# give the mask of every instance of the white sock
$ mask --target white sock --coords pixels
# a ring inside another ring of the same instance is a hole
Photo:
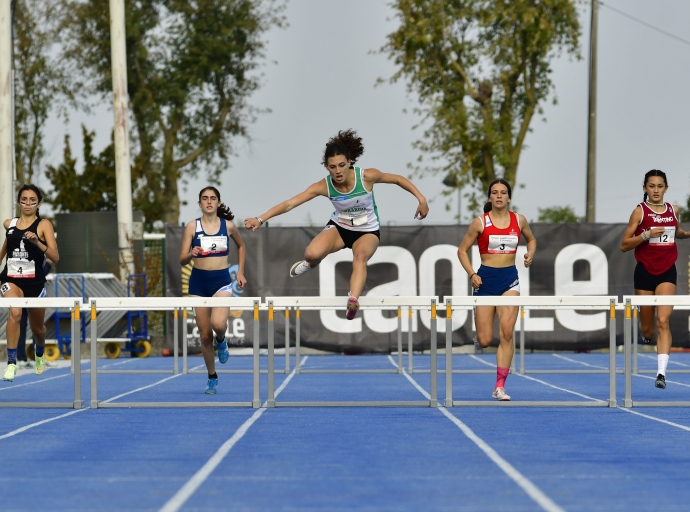
[[[658,354],[657,359],[658,357],[658,374],[664,375],[665,376],[667,366],[669,359],[669,355],[667,354]]]

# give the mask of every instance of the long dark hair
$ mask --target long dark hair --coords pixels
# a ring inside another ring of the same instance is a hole
[[[233,220],[234,216],[229,207],[224,204],[225,203],[220,202],[217,210],[217,214],[219,218],[227,220]],[[219,201],[221,200],[220,191],[219,193],[218,189],[212,186],[207,186],[202,189],[199,193],[199,201],[200,203],[203,192],[207,190],[212,190],[216,195]]]
[[[644,178],[643,188],[647,183],[650,178],[655,176],[662,177],[667,188],[668,184],[666,174],[660,170],[654,169],[649,171],[645,175],[645,180]],[[648,195],[645,191],[643,198],[643,202],[646,202],[648,198]]]
[[[490,198],[491,194],[492,187],[497,184],[505,185],[508,191],[509,198],[513,199],[512,198],[512,188],[510,184],[505,180],[501,178],[496,179],[490,183],[488,188],[487,197]],[[489,213],[492,209],[492,205],[490,201],[487,201],[484,206],[484,213]]]
[[[39,187],[33,184],[25,184],[18,190],[17,197],[17,203],[19,203],[22,192],[29,190],[34,192],[36,195],[40,204],[43,200],[43,194]],[[40,218],[39,210],[37,207],[36,214],[36,218]]]
[[[343,155],[350,161],[351,165],[355,163],[358,158],[363,154],[364,150],[361,137],[358,137],[356,131],[350,129],[343,131],[339,131],[337,135],[331,138],[326,145],[322,164],[326,166],[328,158],[339,155]]]

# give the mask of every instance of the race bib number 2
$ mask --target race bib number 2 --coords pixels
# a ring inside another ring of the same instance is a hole
[[[223,236],[205,236],[199,238],[203,256],[226,252],[228,249],[228,242],[227,237]]]
[[[654,237],[649,239],[649,244],[652,245],[662,246],[673,245],[675,242],[675,235],[676,227],[665,227],[664,231],[665,232],[658,237]]]

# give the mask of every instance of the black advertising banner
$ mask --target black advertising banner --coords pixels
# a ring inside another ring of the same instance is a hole
[[[633,252],[621,253],[620,246],[625,224],[545,224],[535,223],[531,227],[539,245],[532,266],[527,270],[522,263],[526,247],[519,247],[516,259],[522,295],[617,295],[619,299],[633,293],[633,276],[635,261]],[[420,222],[419,226],[385,226],[381,228],[381,244],[368,266],[368,281],[363,296],[415,295],[455,296],[471,294],[469,281],[457,258],[457,248],[468,227],[455,225],[433,226]],[[316,268],[296,278],[289,278],[290,265],[301,259],[308,243],[323,227],[268,227],[253,232],[242,229],[241,234],[247,247],[246,277],[248,282],[244,290],[234,290],[242,296],[347,296],[352,256],[351,250],[345,249],[329,256]],[[393,311],[361,311],[354,321],[346,321],[344,311],[303,311],[301,319],[302,345],[341,352],[389,352],[397,347],[397,314]],[[590,349],[608,346],[608,312],[564,311],[526,311],[525,326],[526,347],[538,349]],[[168,225],[166,232],[168,296],[185,296],[189,269],[181,269],[178,263],[183,227]],[[232,344],[250,346],[253,333],[251,312],[232,312],[227,334]],[[453,345],[471,344],[474,334],[472,314],[466,310],[453,313]],[[687,295],[690,242],[678,242],[678,295]],[[416,349],[429,348],[429,312],[415,312],[412,327]],[[688,346],[688,312],[675,311],[671,320],[674,346]],[[284,345],[282,315],[277,315],[276,346]],[[479,267],[479,253],[476,244],[469,253],[474,267]],[[193,344],[199,339],[190,315],[188,332]],[[439,308],[439,333],[445,332],[445,309]],[[236,269],[236,251],[231,249],[229,268],[231,275]],[[618,320],[618,342],[622,344],[622,321]],[[262,344],[266,343],[265,322],[262,314]],[[403,330],[407,333],[406,316],[403,320]],[[294,341],[294,317],[291,337]]]

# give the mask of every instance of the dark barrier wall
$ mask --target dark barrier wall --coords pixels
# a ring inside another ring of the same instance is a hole
[[[538,249],[531,269],[525,269],[522,263],[526,247],[520,246],[517,259],[522,295],[618,295],[633,294],[632,280],[635,263],[633,252],[622,253],[619,248],[625,226],[621,224],[533,224],[532,229],[538,241]],[[381,227],[381,246],[369,264],[369,278],[363,295],[438,295],[467,295],[470,291],[469,281],[457,258],[457,247],[468,226],[433,226],[420,223],[419,227]],[[292,263],[301,259],[306,246],[322,227],[269,227],[252,232],[242,229],[241,234],[247,246],[246,287],[241,293],[245,296],[347,296],[352,255],[350,250],[343,250],[328,257],[315,269],[297,278],[290,278],[288,272]],[[346,321],[343,311],[306,311],[302,313],[302,344],[312,347],[347,352],[389,352],[397,346],[397,318],[395,312],[363,311],[354,321]],[[608,312],[562,311],[528,311],[524,320],[527,348],[548,349],[588,349],[608,346]],[[187,272],[178,265],[183,227],[167,226],[168,295],[175,296],[186,294]],[[234,344],[251,345],[251,314],[236,312],[229,322],[228,336]],[[472,315],[465,310],[453,314],[454,345],[470,344],[474,335]],[[688,269],[690,241],[678,242],[678,295],[688,294]],[[688,346],[688,312],[678,311],[672,315],[673,346]],[[416,350],[429,346],[429,312],[414,314],[413,329]],[[277,317],[276,344],[283,344],[283,314]],[[439,309],[439,332],[445,332],[445,310]],[[477,245],[471,251],[473,267],[480,266]],[[197,336],[191,316],[188,331],[192,339]],[[619,343],[622,343],[622,321],[618,321]],[[236,265],[236,251],[231,251],[231,266]],[[262,340],[265,340],[265,322],[262,321]]]

